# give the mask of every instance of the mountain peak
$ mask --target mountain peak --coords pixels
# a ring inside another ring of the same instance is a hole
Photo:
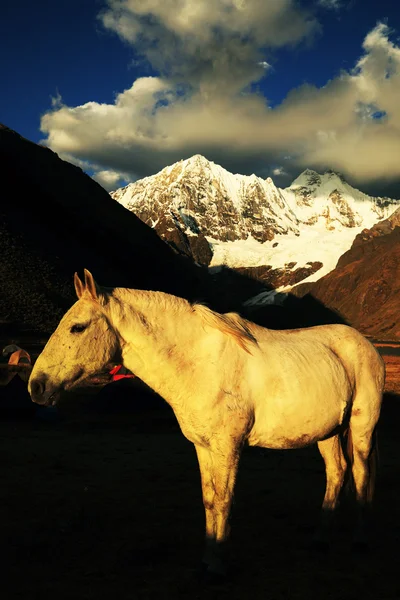
[[[321,181],[321,175],[315,171],[307,168],[293,181],[289,187],[291,188],[320,185]]]
[[[136,214],[143,221],[158,231],[160,237],[204,265],[219,268],[222,264],[234,268],[257,268],[267,265],[284,270],[299,269],[296,278],[319,277],[333,269],[341,254],[348,249],[357,233],[389,215],[399,205],[394,201],[384,203],[353,188],[341,179],[339,175],[330,169],[322,175],[308,168],[286,189],[277,188],[271,178],[263,179],[254,175],[248,176],[231,173],[219,165],[209,161],[199,153],[165,168],[153,176],[111,193],[114,199]]]
[[[181,160],[180,163],[186,166],[197,165],[206,167],[213,163],[210,161],[204,156],[200,154],[195,154],[190,157],[186,159]]]
[[[211,162],[203,155],[198,153],[193,155],[188,159],[186,160],[190,161],[193,161],[208,162],[206,163]]]
[[[323,182],[333,182],[338,179],[342,184],[347,184],[347,183],[342,173],[339,172],[332,169],[326,169],[322,175],[314,170],[307,168],[293,181],[289,188],[302,187],[315,186],[319,187]]]

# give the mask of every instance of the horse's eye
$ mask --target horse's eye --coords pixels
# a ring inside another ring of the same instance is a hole
[[[71,333],[79,333],[83,332],[86,328],[87,326],[83,324],[76,324],[72,326],[70,330]]]

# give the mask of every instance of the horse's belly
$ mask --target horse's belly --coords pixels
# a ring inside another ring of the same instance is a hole
[[[343,399],[333,399],[331,403],[324,403],[316,406],[311,403],[291,404],[272,408],[267,406],[265,411],[261,410],[256,411],[254,425],[248,438],[249,445],[258,446],[274,449],[288,449],[305,447],[328,437],[342,424],[348,403]]]
[[[291,431],[269,432],[271,433],[265,432],[252,431],[248,439],[248,444],[251,446],[257,446],[272,449],[293,449],[306,447],[330,436],[335,427],[330,428],[325,428],[319,432],[312,431],[304,433],[304,431],[300,432]]]
[[[352,398],[352,385],[344,366],[332,353],[320,351],[317,365],[301,356],[296,360],[284,361],[285,369],[279,369],[279,363],[271,364],[270,376],[257,386],[252,397],[255,418],[253,427],[248,438],[248,444],[276,449],[297,448],[304,447],[328,437],[341,425],[346,414]]]

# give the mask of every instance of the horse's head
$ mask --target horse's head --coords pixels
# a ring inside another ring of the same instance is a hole
[[[106,309],[106,296],[96,283],[90,272],[85,269],[85,279],[84,284],[75,272],[74,281],[75,289],[78,299],[63,317],[36,361],[29,380],[28,389],[33,401],[39,404],[48,405],[54,405],[58,400],[62,391],[76,387],[90,377],[100,372],[113,363],[119,352],[120,347],[117,333],[109,322]]]

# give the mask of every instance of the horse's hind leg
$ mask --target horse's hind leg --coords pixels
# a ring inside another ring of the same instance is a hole
[[[375,478],[376,460],[376,443],[375,432],[368,429],[353,425],[351,431],[353,448],[352,467],[352,472],[355,490],[358,513],[357,525],[354,538],[354,542],[357,546],[361,545],[363,546],[367,545],[367,530],[366,523],[368,514],[368,510],[371,506],[373,498]]]
[[[369,351],[365,353],[363,367],[357,377],[356,386],[356,391],[351,410],[349,425],[351,448],[352,475],[356,494],[356,500],[358,508],[358,522],[354,541],[357,545],[361,543],[364,548],[367,542],[366,531],[366,521],[372,502],[374,493],[377,457],[376,428],[380,415],[385,379],[385,368],[383,360],[376,351],[372,351],[369,345]]]
[[[380,360],[381,374],[374,379],[364,378],[362,387],[359,383],[358,390],[354,399],[349,422],[352,469],[352,473],[358,511],[358,519],[354,539],[354,543],[363,547],[367,545],[367,521],[374,494],[377,455],[376,436],[375,430],[380,414],[384,374],[382,362]]]
[[[343,485],[347,464],[343,453],[340,436],[337,434],[325,440],[318,442],[318,448],[325,462],[326,476],[326,486],[319,526],[314,536],[314,542],[318,545],[327,545],[328,541],[330,528],[334,512],[338,504],[339,495]]]

